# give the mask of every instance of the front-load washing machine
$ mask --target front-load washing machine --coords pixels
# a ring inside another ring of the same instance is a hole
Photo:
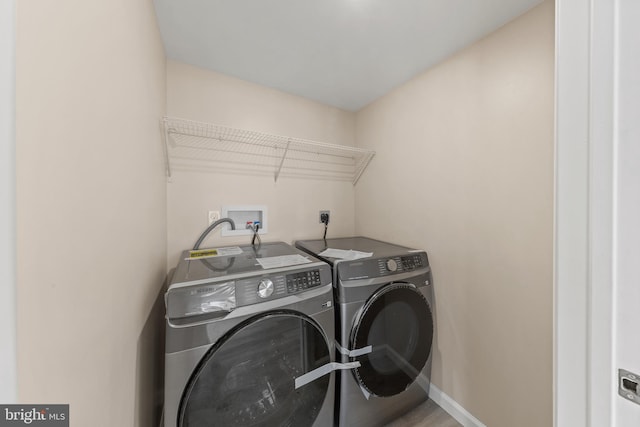
[[[429,398],[432,345],[434,331],[432,275],[426,252],[362,237],[298,241],[297,247],[327,262],[332,265],[337,322],[336,336],[338,356],[344,362],[360,362],[360,366],[337,374],[336,424],[349,427],[382,425],[398,417]]]
[[[164,413],[165,427],[243,426],[329,426],[333,424],[335,369],[345,368],[334,360],[334,317],[330,266],[284,243],[278,242],[252,246],[219,248],[198,252],[195,259],[190,251],[184,251],[166,293],[165,409]]]

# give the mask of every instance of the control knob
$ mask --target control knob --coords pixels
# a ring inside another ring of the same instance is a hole
[[[395,260],[391,259],[390,259],[386,261],[386,267],[389,271],[394,272],[397,270],[397,264]]]
[[[267,298],[272,295],[272,294],[274,290],[274,286],[273,282],[269,279],[263,279],[259,282],[257,294],[261,298]]]

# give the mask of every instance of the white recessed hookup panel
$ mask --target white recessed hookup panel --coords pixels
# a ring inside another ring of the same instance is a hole
[[[266,234],[268,230],[267,215],[267,209],[266,205],[231,205],[222,207],[222,217],[232,219],[236,226],[236,230],[231,230],[229,226],[224,226],[221,231],[221,236],[226,237],[231,236],[252,235],[253,231],[247,228],[247,224],[250,223],[254,225],[259,224],[258,234]]]

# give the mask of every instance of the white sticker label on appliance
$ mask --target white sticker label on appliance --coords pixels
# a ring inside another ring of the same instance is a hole
[[[328,248],[318,255],[323,256],[335,258],[347,260],[353,260],[370,257],[373,255],[373,252],[364,252],[352,250],[347,250]]]
[[[308,263],[311,263],[311,260],[301,255],[298,254],[294,255],[288,255],[272,257],[260,258],[256,258],[257,262],[261,265],[263,269],[267,269],[283,267]]]

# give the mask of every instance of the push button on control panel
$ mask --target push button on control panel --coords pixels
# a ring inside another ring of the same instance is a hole
[[[405,256],[401,258],[403,267],[405,271],[408,271],[423,267],[423,261],[421,256],[419,255],[413,255],[409,256]]]
[[[287,288],[287,293],[292,293],[312,288],[321,285],[321,279],[319,270],[312,270],[291,274],[286,276]]]

